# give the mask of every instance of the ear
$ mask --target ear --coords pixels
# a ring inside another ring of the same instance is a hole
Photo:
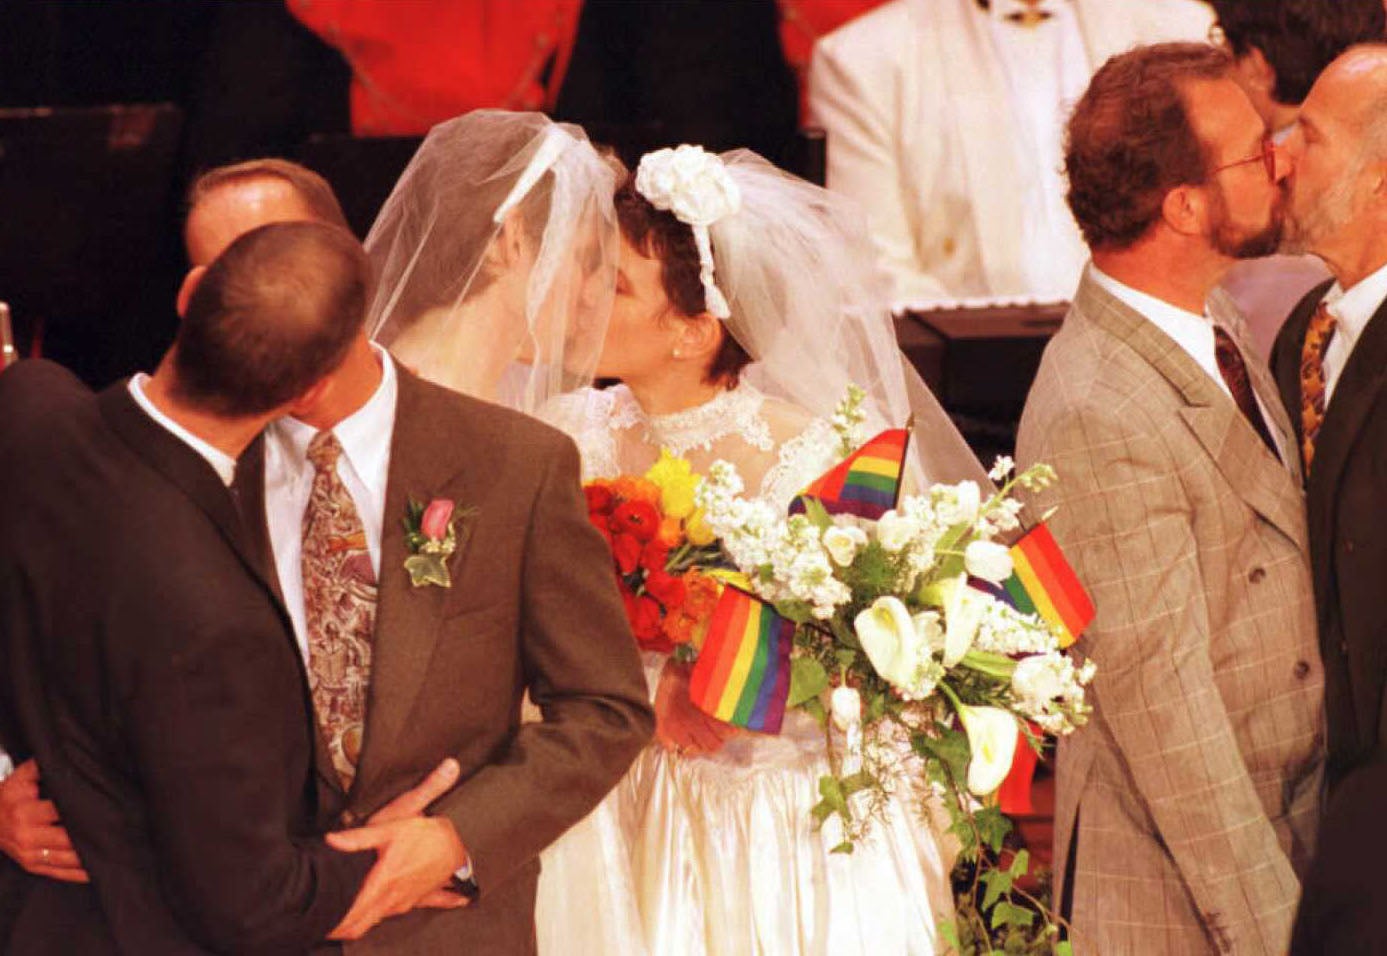
[[[313,411],[321,405],[331,386],[331,378],[323,378],[311,386],[303,393],[283,407],[275,417],[289,415],[302,420],[308,420],[314,417]]]
[[[495,261],[499,266],[508,267],[519,262],[523,251],[524,237],[517,210],[511,210],[504,218],[492,243],[492,249],[496,257]]]
[[[1255,46],[1250,46],[1247,53],[1235,59],[1235,71],[1243,87],[1258,90],[1271,99],[1276,83],[1276,73],[1260,49]]]
[[[185,317],[192,296],[207,270],[207,266],[195,266],[186,275],[177,294],[176,301],[176,311],[180,318]]]
[[[1208,218],[1208,199],[1200,188],[1192,185],[1181,185],[1167,192],[1162,203],[1162,219],[1167,226],[1182,235],[1199,235],[1205,231]]]
[[[675,335],[675,347],[681,358],[693,361],[704,367],[710,365],[727,333],[721,321],[706,311],[688,318],[675,318],[678,325]]]

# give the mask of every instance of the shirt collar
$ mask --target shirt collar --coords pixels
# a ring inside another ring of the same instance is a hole
[[[372,348],[381,364],[382,376],[375,392],[359,409],[335,425],[332,429],[343,449],[343,454],[357,475],[371,492],[383,496],[388,473],[389,447],[397,404],[398,378],[392,359],[385,349],[372,342]],[[319,429],[292,417],[287,416],[272,422],[267,431],[267,439],[277,443],[294,463],[301,467],[306,463],[308,445]]]
[[[129,380],[128,391],[139,407],[158,424],[186,444],[213,468],[224,485],[230,487],[235,479],[236,460],[188,430],[162,412],[149,398],[144,389],[150,377],[144,373],[138,373]]]
[[[1212,321],[1208,316],[1193,313],[1131,287],[1108,275],[1095,266],[1091,266],[1092,275],[1096,282],[1108,292],[1168,333],[1180,340],[1175,333],[1200,330],[1201,337],[1206,329],[1208,335],[1212,335]]]
[[[1351,347],[1387,297],[1387,265],[1386,264],[1345,291],[1337,280],[1323,299],[1328,310],[1336,320],[1336,336],[1341,336],[1345,346]]]

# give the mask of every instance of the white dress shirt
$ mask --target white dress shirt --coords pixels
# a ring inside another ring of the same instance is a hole
[[[213,468],[224,485],[230,488],[235,476],[236,460],[187,430],[157,408],[146,395],[145,387],[150,377],[144,373],[138,373],[129,380],[127,388],[134,401],[153,421],[190,447]],[[9,754],[0,746],[0,780],[4,780],[14,772],[14,765]]]
[[[159,425],[189,446],[213,468],[224,485],[229,487],[234,480],[236,465],[235,459],[193,434],[160,411],[151,401],[144,390],[150,376],[139,372],[128,381],[128,390],[137,405]]]
[[[1387,297],[1387,265],[1385,265],[1346,291],[1336,281],[1323,300],[1327,309],[1336,321],[1334,334],[1325,352],[1323,368],[1326,385],[1326,408],[1332,398],[1336,385],[1363,330]]]
[[[1232,399],[1232,394],[1218,366],[1216,354],[1214,322],[1208,315],[1197,315],[1128,286],[1106,274],[1095,266],[1090,266],[1093,278],[1104,289],[1140,314],[1170,338],[1205,372],[1218,388]],[[1287,461],[1287,449],[1283,447],[1281,437],[1271,424],[1273,420],[1263,397],[1253,387],[1253,394],[1282,462]],[[1260,360],[1255,356],[1243,355],[1244,364]]]
[[[990,25],[991,40],[1005,83],[1014,132],[1010,146],[1017,154],[1016,172],[1027,179],[1016,218],[1024,254],[1020,262],[1025,291],[1060,300],[1069,296],[1088,254],[1066,202],[1066,186],[1063,176],[1063,129],[1070,110],[1084,92],[1092,71],[1077,16],[1069,3],[1052,3],[1045,8],[1050,16],[1037,24],[1025,25],[994,16]],[[1003,4],[992,5],[1000,14]]]
[[[307,459],[307,449],[318,429],[288,416],[272,423],[265,431],[265,497],[267,525],[281,590],[303,658],[308,660],[308,639],[302,577],[302,524],[312,488],[314,469]],[[336,470],[355,504],[365,533],[373,569],[379,579],[387,479],[399,385],[392,359],[385,350],[375,346],[383,375],[375,392],[363,406],[332,429],[343,449]]]

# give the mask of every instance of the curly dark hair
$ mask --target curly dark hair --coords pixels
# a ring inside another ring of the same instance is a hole
[[[706,311],[705,293],[700,278],[700,262],[692,230],[669,212],[658,210],[635,189],[635,172],[629,174],[616,193],[615,204],[622,236],[643,255],[660,258],[662,286],[678,314],[687,318]],[[735,387],[742,371],[753,359],[734,337],[724,323],[722,342],[704,376],[705,382]]]
[[[1321,72],[1349,47],[1362,42],[1382,41],[1387,30],[1387,13],[1381,0],[1210,0],[1218,18],[1218,24],[1234,55],[1241,58],[1253,48],[1260,50],[1275,74],[1274,99],[1282,104],[1297,105],[1303,101]]]
[[[1110,58],[1094,76],[1075,108],[1066,129],[1065,169],[1068,180],[1068,204],[1091,250],[1128,249],[1158,220],[1166,194],[1176,186],[1206,182],[1209,160],[1190,122],[1183,87],[1192,81],[1220,79],[1230,75],[1232,59],[1211,45],[1191,43],[1166,43],[1143,47]]]

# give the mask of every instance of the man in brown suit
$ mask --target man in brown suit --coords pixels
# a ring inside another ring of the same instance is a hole
[[[1163,44],[1116,56],[1097,73],[1070,120],[1066,156],[1070,203],[1093,257],[1061,330],[1048,347],[1021,421],[1019,458],[1053,464],[1060,480],[1037,505],[1059,506],[1050,523],[1096,603],[1097,616],[1078,649],[1098,663],[1091,724],[1059,745],[1056,819],[1057,886],[1069,911],[1076,953],[1284,953],[1314,829],[1322,771],[1322,674],[1316,649],[1305,527],[1293,434],[1270,377],[1253,356],[1226,301],[1208,295],[1234,260],[1274,249],[1280,230],[1280,168],[1260,117],[1230,76],[1227,57],[1205,46]]]
[[[342,442],[337,471],[364,526],[376,594],[364,718],[353,778],[347,787],[321,734],[316,753],[321,830],[368,824],[383,805],[402,796],[408,805],[458,771],[439,762],[450,755],[461,764],[461,784],[431,806],[429,820],[401,820],[330,838],[339,849],[375,849],[382,856],[338,935],[352,953],[532,952],[534,896],[540,850],[585,814],[618,779],[648,737],[653,723],[635,646],[610,575],[606,546],[588,524],[579,486],[577,453],[567,438],[529,418],[424,383],[371,344],[362,331],[316,401],[300,409],[300,419],[277,422],[242,458],[236,484],[270,580],[288,607],[312,683],[316,684],[299,540],[314,470],[305,453],[314,431],[333,431]],[[268,221],[341,218],[327,184],[305,169],[272,160],[213,170],[193,185],[186,241],[194,267],[185,289],[194,288],[203,266],[243,230]],[[38,799],[38,768],[31,762],[21,766],[22,781],[0,781],[0,847],[9,852],[9,837],[33,845],[51,839],[69,850],[14,858],[32,872],[58,879],[86,879],[50,804]],[[450,586],[412,585],[404,563],[409,554],[403,523],[410,500],[456,502],[458,547],[449,560]],[[442,886],[475,896],[466,909],[406,913]],[[519,701],[526,689],[545,721],[519,727]]]

